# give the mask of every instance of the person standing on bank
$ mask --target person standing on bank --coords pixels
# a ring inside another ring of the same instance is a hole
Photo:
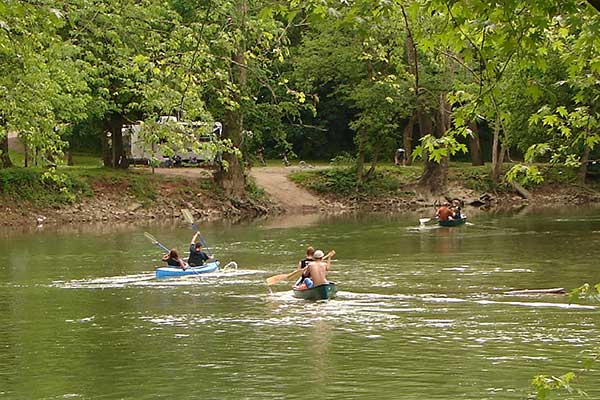
[[[406,153],[404,149],[402,148],[398,148],[396,151],[394,159],[395,163],[395,165],[399,165],[402,164],[402,166],[405,166],[406,157]]]
[[[208,260],[212,258],[212,256],[209,257],[204,251],[201,243],[196,241],[199,235],[199,232],[196,232],[191,240],[189,257],[188,260],[188,264],[191,266],[201,266]]]

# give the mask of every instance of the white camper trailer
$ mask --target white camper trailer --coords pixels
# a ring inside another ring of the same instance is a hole
[[[175,117],[161,117],[158,124],[172,124],[175,132],[179,137],[181,145],[177,146],[165,140],[161,140],[157,143],[147,143],[142,133],[143,125],[137,124],[125,125],[122,130],[124,145],[129,163],[147,165],[152,161],[162,167],[181,166],[185,164],[213,166],[218,162],[219,156],[215,150],[209,148],[206,144],[219,140],[222,132],[222,125],[218,121],[212,124],[200,122],[191,123],[178,121]]]

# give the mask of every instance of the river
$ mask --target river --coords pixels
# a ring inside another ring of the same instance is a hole
[[[417,227],[417,215],[301,216],[239,224],[216,223],[201,226],[202,233],[223,264],[235,259],[238,267],[208,275],[156,281],[152,272],[162,253],[142,235],[147,230],[165,244],[185,249],[193,232],[185,224],[45,227],[37,231],[0,231],[0,398],[17,399],[105,398],[110,399],[304,399],[311,397],[345,399],[526,399],[532,376],[539,374],[559,375],[580,368],[582,357],[599,345],[598,308],[592,304],[569,305],[565,295],[509,296],[504,291],[527,288],[576,287],[586,282],[599,283],[598,248],[600,241],[600,211],[584,210],[570,213],[534,212],[525,215],[480,213],[471,217],[469,225],[453,228]],[[324,250],[336,249],[330,280],[338,282],[338,298],[325,302],[310,302],[294,299],[287,285],[265,286],[265,277],[293,270],[309,244]],[[589,374],[580,384],[592,398],[600,398],[600,381]]]

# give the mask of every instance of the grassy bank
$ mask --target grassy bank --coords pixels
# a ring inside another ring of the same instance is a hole
[[[191,196],[199,191],[211,189],[212,185],[210,181],[197,179],[191,180],[183,178],[149,174],[149,170],[116,170],[90,165],[84,165],[75,167],[62,167],[57,169],[29,168],[16,167],[7,169],[0,169],[0,200],[6,204],[25,203],[37,208],[59,207],[79,202],[94,196],[117,196],[127,197],[140,203],[145,206],[151,206],[161,194],[176,197],[187,195]]]
[[[328,169],[309,169],[291,174],[290,178],[296,183],[319,194],[326,195],[341,196],[358,195],[369,197],[390,196],[406,194],[406,187],[417,182],[423,171],[423,166],[419,164],[408,166],[396,166],[392,164],[383,164],[378,166],[375,173],[359,185],[356,179],[356,169],[349,165],[334,166]],[[449,168],[449,182],[477,192],[510,192],[514,190],[508,182],[502,181],[496,184],[491,178],[491,165],[473,166],[469,163],[451,162]],[[544,181],[540,186],[525,185],[527,189],[546,188],[552,186],[570,187],[577,188],[576,177],[576,171],[570,168],[541,164],[537,166],[543,175]],[[587,188],[593,190],[600,189],[599,180],[590,179]],[[504,167],[506,172],[513,166],[507,163]]]

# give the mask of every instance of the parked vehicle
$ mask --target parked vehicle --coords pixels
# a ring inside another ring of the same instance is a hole
[[[175,117],[165,116],[160,118],[156,126],[163,132],[154,136],[159,138],[157,143],[148,142],[148,135],[144,134],[143,129],[153,129],[141,123],[137,124],[125,125],[122,130],[124,147],[129,164],[138,164],[147,165],[152,162],[161,167],[178,167],[186,165],[195,165],[214,166],[220,161],[220,155],[209,144],[220,139],[222,128],[221,123],[189,122],[178,121]],[[168,136],[163,134],[169,132]]]

